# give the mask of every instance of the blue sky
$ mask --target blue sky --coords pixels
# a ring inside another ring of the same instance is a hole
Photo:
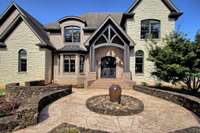
[[[72,15],[79,15],[86,12],[126,12],[129,6],[132,4],[134,0],[16,0],[17,5],[18,4],[31,14],[34,17],[44,24],[51,22],[53,22],[65,16]],[[190,39],[194,39],[194,37],[198,29],[200,29],[200,0],[172,0],[174,3],[184,14],[177,22],[176,25],[176,29],[179,31],[186,33]],[[0,0],[0,14],[4,11],[13,0]]]

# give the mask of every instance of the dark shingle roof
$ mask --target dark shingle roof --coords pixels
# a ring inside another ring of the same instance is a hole
[[[86,22],[86,29],[88,26],[91,30],[91,28],[96,29],[99,27],[108,16],[112,16],[113,19],[120,25],[122,21],[123,15],[125,13],[87,13],[83,14],[79,17]],[[57,22],[53,23],[52,23],[45,25],[45,29],[60,29],[59,23]]]
[[[86,52],[87,51],[86,48],[81,47],[80,44],[69,44],[71,45],[66,45],[62,48],[57,50],[60,52]]]
[[[80,16],[86,21],[87,24],[87,28],[88,27],[98,28],[108,16],[111,16],[120,26],[121,20],[122,22],[123,13],[87,13]]]
[[[60,30],[61,28],[59,24],[60,23],[55,22],[57,23],[52,23],[46,24],[44,28],[47,30],[49,29],[54,30]]]

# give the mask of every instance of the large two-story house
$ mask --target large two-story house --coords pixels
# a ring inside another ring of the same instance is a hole
[[[79,16],[66,16],[50,24],[44,25],[39,22],[19,6],[15,3],[12,3],[2,15],[0,19],[0,84],[3,85],[14,82],[19,82],[22,84],[27,81],[41,80],[45,80],[45,83],[71,84],[81,86],[89,84],[98,79],[117,79],[121,81],[126,80],[132,80],[138,83],[143,82],[148,82],[153,83],[156,79],[150,75],[154,68],[154,63],[147,60],[148,56],[148,44],[146,40],[149,36],[159,43],[162,39],[164,37],[175,29],[175,22],[182,14],[170,0],[136,0],[129,8],[127,12],[117,13],[86,13]]]

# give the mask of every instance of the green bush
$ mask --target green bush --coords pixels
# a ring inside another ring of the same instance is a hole
[[[162,85],[159,81],[159,83],[156,83],[155,87],[159,88],[163,86]]]
[[[0,87],[0,96],[6,95],[5,94],[5,89],[1,89]]]
[[[178,33],[173,33],[164,38],[162,45],[152,42],[149,45],[149,56],[148,60],[149,60],[155,63],[155,68],[153,72],[152,71],[152,75],[157,77],[159,80],[175,84],[180,82],[184,83],[187,87],[187,89],[195,93],[196,92],[200,91],[200,34],[199,37],[196,37],[196,41],[194,42],[186,38],[186,36],[182,34]]]
[[[143,85],[141,86],[148,86],[148,83],[144,82],[140,83]]]

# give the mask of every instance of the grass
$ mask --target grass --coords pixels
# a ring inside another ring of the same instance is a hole
[[[5,89],[1,88],[0,89],[0,96],[6,95],[5,94]]]

